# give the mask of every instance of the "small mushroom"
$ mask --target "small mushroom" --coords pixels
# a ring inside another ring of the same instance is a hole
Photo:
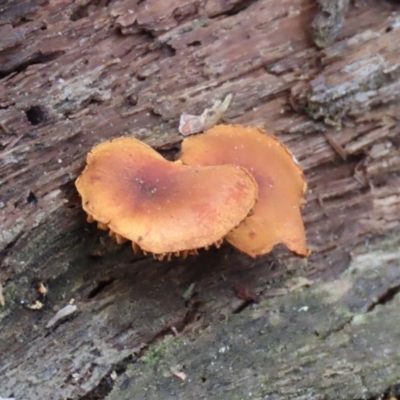
[[[130,137],[123,137],[97,145],[87,156],[87,166],[76,181],[76,187],[82,198],[82,205],[87,214],[90,222],[97,221],[99,229],[109,229],[111,234],[119,242],[130,240],[135,251],[141,249],[146,253],[153,253],[156,259],[169,258],[173,255],[185,257],[190,254],[197,254],[197,249],[214,245],[219,246],[224,236],[242,221],[255,205],[258,189],[254,179],[245,169],[232,165],[205,167],[192,167],[184,165],[179,161],[173,162],[168,161],[150,147],[140,141]]]
[[[270,252],[275,245],[282,243],[295,253],[301,256],[308,256],[310,252],[306,245],[305,231],[300,211],[307,186],[302,170],[289,150],[276,138],[257,128],[234,125],[219,125],[212,128],[203,134],[187,138],[183,141],[180,159],[184,164],[194,166],[203,166],[233,164],[243,167],[254,177],[259,187],[258,200],[252,213],[235,229],[227,235],[226,240],[243,252],[253,257]]]

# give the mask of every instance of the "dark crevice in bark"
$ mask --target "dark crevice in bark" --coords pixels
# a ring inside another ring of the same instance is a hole
[[[171,45],[167,43],[161,43],[157,41],[152,45],[150,46],[150,50],[154,50],[156,49],[160,50],[165,57],[172,57],[176,55],[176,49]]]
[[[333,329],[327,332],[322,332],[314,331],[314,335],[321,339],[322,340],[324,340],[331,336],[331,335],[339,332],[343,330],[346,326],[352,322],[354,317],[352,316],[348,318],[336,327]]]
[[[116,279],[117,278],[108,278],[110,279],[98,281],[96,287],[90,291],[87,297],[88,299],[92,299],[102,292],[105,289],[113,283]]]
[[[62,56],[66,52],[62,51],[52,51],[54,52],[45,53],[39,52],[26,61],[19,64],[10,69],[6,69],[2,70],[0,68],[0,79],[2,79],[13,73],[17,72],[17,73],[25,71],[29,66],[37,64],[42,64],[50,62]]]
[[[149,347],[163,340],[167,336],[173,334],[177,335],[184,331],[193,323],[200,319],[200,310],[202,303],[198,301],[189,302],[186,314],[179,321],[175,321],[166,325],[140,348],[137,352],[133,351],[133,355],[127,357],[114,366],[113,371],[119,376],[124,373],[130,364],[134,363],[143,356],[144,356]],[[114,384],[114,380],[109,373],[101,380],[99,384],[88,393],[79,399],[81,400],[103,400],[112,391]],[[125,385],[123,381],[121,385]],[[130,382],[127,382],[126,385]]]
[[[243,0],[245,1],[241,1],[238,3],[231,9],[224,14],[230,16],[235,15],[246,9],[258,1],[259,0]]]
[[[72,21],[77,21],[83,18],[89,17],[89,14],[90,8],[97,8],[106,7],[110,4],[110,0],[105,1],[103,0],[90,0],[85,4],[78,6],[73,12],[70,17],[71,22]]]
[[[3,260],[6,259],[9,254],[13,249],[13,247],[17,244],[19,240],[22,236],[22,233],[21,233],[17,235],[16,234],[15,238],[4,246],[5,247],[0,248],[1,255],[0,260],[0,266],[1,268],[4,264],[3,265]]]
[[[376,306],[386,304],[393,300],[396,295],[400,292],[400,284],[390,288],[368,307],[366,312],[370,312],[374,310]],[[347,319],[334,329],[324,334],[317,331],[314,332],[315,336],[316,336],[322,339],[326,339],[333,334],[341,331],[349,324],[352,322],[354,317],[353,316]]]
[[[236,15],[245,10],[258,1],[259,0],[241,0],[243,1],[238,1],[233,7],[229,9],[214,15],[210,17],[211,19],[218,18],[222,16],[232,16]]]
[[[35,205],[38,201],[38,200],[35,194],[33,193],[35,192],[29,191],[29,193],[27,197],[27,201],[28,205],[30,203],[35,203]]]
[[[238,314],[249,307],[251,305],[255,302],[254,301],[248,300],[246,301],[244,301],[232,311],[232,314]]]
[[[44,110],[40,106],[36,105],[34,105],[27,109],[25,113],[28,120],[32,125],[37,125],[46,120],[46,114]]]
[[[395,296],[399,293],[400,293],[400,284],[390,288],[384,293],[374,302],[367,308],[367,312],[373,311],[377,305],[383,305],[393,300]]]
[[[259,295],[254,291],[250,289],[247,287],[240,285],[239,285],[235,287],[234,288],[235,293],[238,298],[243,300],[243,302],[236,307],[232,312],[232,314],[237,314],[241,312],[246,309],[253,304],[258,303],[259,303],[260,299]]]

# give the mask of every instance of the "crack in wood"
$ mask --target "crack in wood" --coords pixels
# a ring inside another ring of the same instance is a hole
[[[30,56],[28,60],[22,62],[8,69],[0,69],[0,79],[3,79],[10,75],[14,73],[20,73],[26,70],[29,66],[37,64],[43,64],[48,63],[55,60],[64,54],[66,51],[60,50],[56,51],[44,52],[40,51]]]
[[[399,293],[400,293],[400,284],[394,286],[387,289],[382,295],[378,297],[378,299],[369,305],[366,312],[370,312],[374,310],[377,306],[386,304],[394,299],[395,296]]]
[[[80,19],[89,17],[89,13],[95,9],[104,8],[108,6],[111,2],[113,0],[90,0],[85,4],[80,5],[71,13],[70,18],[70,20],[74,22],[80,20]]]
[[[260,0],[238,0],[240,1],[233,2],[233,6],[219,13],[212,16],[211,18],[217,18],[223,16],[232,16],[236,15],[245,10],[255,3],[256,3]]]
[[[116,281],[116,278],[108,278],[110,279],[102,280],[98,281],[96,286],[91,290],[87,296],[87,299],[93,299],[108,287],[115,281]]]
[[[198,301],[190,302],[187,306],[187,312],[180,320],[176,321],[172,324],[168,324],[163,327],[151,338],[146,342],[141,344],[139,348],[130,355],[126,357],[113,366],[111,371],[102,378],[98,385],[79,399],[82,400],[104,400],[112,390],[116,379],[111,376],[114,372],[118,376],[122,375],[127,369],[129,365],[137,362],[137,360],[144,356],[151,346],[164,340],[166,336],[175,335],[179,335],[184,332],[187,333],[187,328],[196,321],[198,320],[198,317],[202,303]]]

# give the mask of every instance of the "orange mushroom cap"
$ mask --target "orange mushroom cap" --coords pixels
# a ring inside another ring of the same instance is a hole
[[[93,148],[87,157],[87,166],[76,181],[76,187],[82,198],[83,209],[87,212],[91,221],[96,220],[100,228],[109,229],[119,242],[128,239],[132,241],[134,249],[140,248],[146,252],[154,253],[161,259],[172,254],[185,255],[195,253],[195,249],[220,244],[223,237],[243,220],[254,206],[258,190],[253,177],[241,167],[231,165],[208,167],[192,167],[183,165],[180,161],[174,162],[168,161],[146,144],[130,137],[124,137],[105,142]]]
[[[270,252],[276,244],[283,243],[292,251],[302,256],[308,256],[310,252],[306,245],[305,232],[300,210],[307,185],[302,171],[290,151],[276,138],[265,133],[261,129],[236,125],[219,125],[212,128],[203,134],[188,138],[183,141],[180,159],[184,164],[195,166],[201,166],[233,164],[243,167],[253,175],[259,187],[258,200],[251,215],[246,218],[239,226],[227,235],[226,240],[243,252],[254,257]]]

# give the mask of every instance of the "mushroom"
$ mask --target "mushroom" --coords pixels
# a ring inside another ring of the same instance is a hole
[[[184,165],[179,161],[173,162],[168,161],[150,147],[139,140],[129,137],[123,137],[97,145],[87,156],[87,166],[76,181],[76,187],[82,199],[82,205],[87,214],[89,222],[97,221],[99,229],[109,229],[111,234],[119,243],[130,240],[135,251],[141,249],[146,253],[153,253],[157,259],[169,258],[173,255],[185,257],[189,254],[197,254],[197,249],[215,245],[219,247],[225,235],[241,222],[253,208],[257,197],[258,188],[253,177],[243,168],[232,165],[204,167],[192,167]]]
[[[289,150],[275,137],[267,134],[260,129],[252,127],[244,127],[237,125],[217,125],[203,134],[187,138],[183,141],[180,159],[184,164],[194,166],[204,166],[234,164],[245,168],[255,179],[259,188],[258,199],[253,211],[241,224],[226,236],[226,240],[243,252],[253,257],[270,252],[275,245],[282,243],[295,253],[301,256],[308,256],[310,252],[306,246],[305,232],[300,210],[303,204],[303,197],[307,186],[302,170]]]

